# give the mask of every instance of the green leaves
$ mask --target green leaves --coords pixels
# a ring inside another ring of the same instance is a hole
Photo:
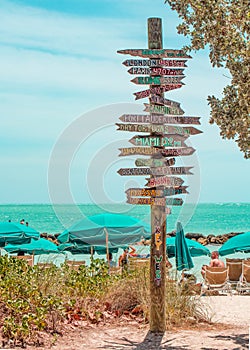
[[[190,51],[202,49],[207,45],[209,45],[210,54],[209,55],[212,66],[223,67],[227,68],[231,76],[231,84],[226,86],[223,92],[223,96],[221,100],[213,96],[208,96],[208,101],[211,108],[211,116],[210,123],[215,123],[219,126],[221,137],[229,139],[234,139],[243,153],[245,158],[250,158],[250,144],[249,140],[250,118],[249,114],[250,110],[250,88],[249,84],[250,68],[250,49],[249,38],[250,26],[249,21],[250,15],[249,0],[168,0],[166,2],[175,10],[183,21],[177,28],[179,33],[189,37],[191,41],[190,45],[187,47]]]

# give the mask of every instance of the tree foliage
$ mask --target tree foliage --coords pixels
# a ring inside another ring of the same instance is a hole
[[[211,108],[211,113],[210,124],[215,123],[219,126],[221,138],[233,139],[236,141],[245,158],[250,158],[250,143],[249,139],[250,129],[250,91],[249,87],[250,65],[250,47],[249,43],[250,21],[250,4],[249,0],[165,0],[178,14],[183,22],[177,27],[178,33],[183,34],[191,39],[190,45],[184,48],[188,50],[195,50],[204,49],[207,44],[210,51],[209,55],[212,66],[223,67],[227,68],[231,76],[230,84],[224,88],[222,98],[220,99],[213,96],[208,96],[208,103]]]

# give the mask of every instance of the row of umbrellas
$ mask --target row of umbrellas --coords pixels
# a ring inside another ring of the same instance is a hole
[[[119,248],[123,248],[139,241],[143,238],[149,239],[151,235],[149,225],[138,219],[126,215],[105,213],[92,216],[84,219],[73,225],[58,236],[59,246],[47,240],[40,237],[39,232],[27,226],[12,222],[0,223],[0,246],[10,253],[15,253],[20,251],[31,254],[58,253],[68,251],[74,254],[82,254],[91,253],[92,249],[100,254],[105,254],[108,250],[112,252],[117,252]],[[167,253],[168,257],[176,257],[176,265],[178,270],[189,269],[193,267],[192,257],[206,255],[210,255],[209,249],[203,246],[198,242],[185,238],[181,223],[177,223],[177,230],[176,237],[167,238]],[[239,251],[250,252],[250,231],[236,236],[228,240],[219,250],[220,255],[228,255]],[[5,245],[7,241],[9,244]]]

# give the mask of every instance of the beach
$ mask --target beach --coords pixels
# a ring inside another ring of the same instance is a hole
[[[213,323],[211,325],[203,324],[196,325],[190,328],[177,328],[165,332],[164,335],[158,334],[153,334],[149,332],[149,326],[138,323],[125,316],[116,321],[116,323],[101,325],[81,324],[69,325],[66,333],[57,337],[57,342],[51,348],[48,344],[39,349],[68,350],[73,350],[77,349],[82,350],[141,350],[167,349],[172,350],[196,350],[200,349],[219,350],[224,350],[249,349],[250,301],[250,296],[242,296],[234,295],[232,296],[219,296],[201,297],[204,307],[208,312]],[[37,348],[28,346],[27,349],[32,350],[37,350]]]

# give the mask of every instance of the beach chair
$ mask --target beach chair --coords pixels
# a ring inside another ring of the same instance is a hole
[[[250,260],[248,259],[242,261],[242,274],[236,288],[239,293],[246,293],[244,292],[250,293]]]
[[[85,265],[86,262],[84,260],[80,261],[70,260],[66,260],[66,264],[71,268],[77,271],[78,269],[79,271],[79,267],[83,265]]]
[[[201,294],[205,293],[207,291],[213,291],[230,293],[231,295],[231,286],[229,282],[229,277],[228,273],[229,269],[228,267],[213,267],[207,266],[205,270],[204,278],[204,282],[202,287]]]
[[[240,277],[242,274],[242,263],[243,259],[231,258],[226,258],[226,266],[228,266],[229,270],[228,274],[229,276],[229,283],[233,286],[231,287],[236,287],[240,279]]]
[[[22,255],[18,256],[19,255],[15,256],[15,258],[20,259],[27,261],[28,265],[32,267],[34,266],[34,255]]]
[[[137,269],[140,269],[149,267],[150,262],[149,258],[141,258],[133,257],[129,257],[129,271],[133,271]]]

